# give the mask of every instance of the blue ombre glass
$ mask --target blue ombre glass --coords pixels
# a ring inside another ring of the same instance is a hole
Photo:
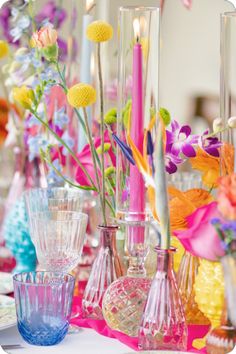
[[[17,274],[13,277],[14,281],[14,291],[16,306],[18,329],[21,335],[25,341],[33,345],[46,346],[55,345],[62,341],[68,331],[74,287],[74,279],[72,275],[53,272],[30,272],[26,273]]]

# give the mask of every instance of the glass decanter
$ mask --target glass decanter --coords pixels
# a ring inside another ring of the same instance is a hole
[[[198,257],[192,256],[189,252],[185,251],[184,255],[181,261],[179,269],[177,275],[177,282],[182,302],[184,309],[186,320],[188,324],[194,324],[199,325],[210,324],[209,321],[199,309],[197,304],[195,300],[195,292],[194,287],[195,279],[197,275],[198,268],[200,263]]]
[[[141,221],[125,222],[125,229],[128,253],[129,255],[129,266],[127,272],[127,276],[120,278],[109,286],[104,296],[102,307],[103,311],[103,316],[110,328],[114,329],[133,337],[137,336],[141,319],[147,296],[151,283],[151,279],[146,277],[146,271],[144,265],[145,259],[148,252],[148,246],[149,224]]]
[[[168,249],[162,249],[156,246],[157,258],[157,272],[152,282],[142,318],[139,334],[139,348],[145,350],[186,350],[187,344],[187,326],[184,314],[184,312],[173,269],[173,254],[176,250],[174,248]]]
[[[102,308],[102,302],[104,294],[109,285],[115,281],[115,280],[123,275],[123,269],[117,252],[116,245],[116,233],[119,227],[115,226],[99,226],[100,234],[100,247],[96,258],[93,264],[88,282],[84,292],[82,303],[82,310],[83,316],[96,319],[103,319]]]

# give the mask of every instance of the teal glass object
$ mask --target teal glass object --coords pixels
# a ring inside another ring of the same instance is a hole
[[[32,345],[45,346],[49,346],[57,344],[61,342],[68,332],[75,280],[72,275],[55,272],[30,272],[26,273],[17,274],[13,277],[14,287],[14,293],[16,305],[17,323],[19,332],[25,341]]]
[[[29,230],[28,224],[28,220],[25,203],[23,195],[15,204],[9,212],[5,218],[4,222],[3,229],[4,238],[6,242],[6,246],[12,253],[16,260],[16,266],[13,270],[13,273],[17,273],[33,271],[36,269],[37,258],[35,248],[31,240]]]

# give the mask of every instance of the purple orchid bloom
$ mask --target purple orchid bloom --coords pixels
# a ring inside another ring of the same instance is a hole
[[[204,151],[210,155],[215,157],[219,157],[219,148],[220,148],[222,144],[217,137],[208,137],[209,132],[207,129],[199,138],[198,144]]]
[[[196,135],[191,135],[191,127],[187,125],[181,126],[180,126],[178,122],[174,120],[171,124],[171,131],[167,130],[166,129],[167,145],[171,147],[171,151],[173,155],[177,156],[181,153],[187,157],[195,157],[196,155],[195,149],[194,149],[193,145],[198,143],[198,136]]]
[[[171,145],[167,145],[166,147],[165,160],[165,164],[166,172],[169,172],[167,173],[172,174],[176,172],[177,170],[177,165],[183,163],[183,159],[175,155],[171,152]]]

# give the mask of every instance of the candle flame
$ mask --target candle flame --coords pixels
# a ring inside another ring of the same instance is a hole
[[[94,4],[94,0],[86,0],[86,11],[89,12],[91,8],[92,8]]]
[[[141,16],[140,19],[140,28],[142,33],[144,33],[146,31],[147,27],[147,22],[145,17],[143,16]]]
[[[137,41],[138,42],[139,42],[140,36],[140,22],[138,18],[135,18],[133,22],[134,34]]]

